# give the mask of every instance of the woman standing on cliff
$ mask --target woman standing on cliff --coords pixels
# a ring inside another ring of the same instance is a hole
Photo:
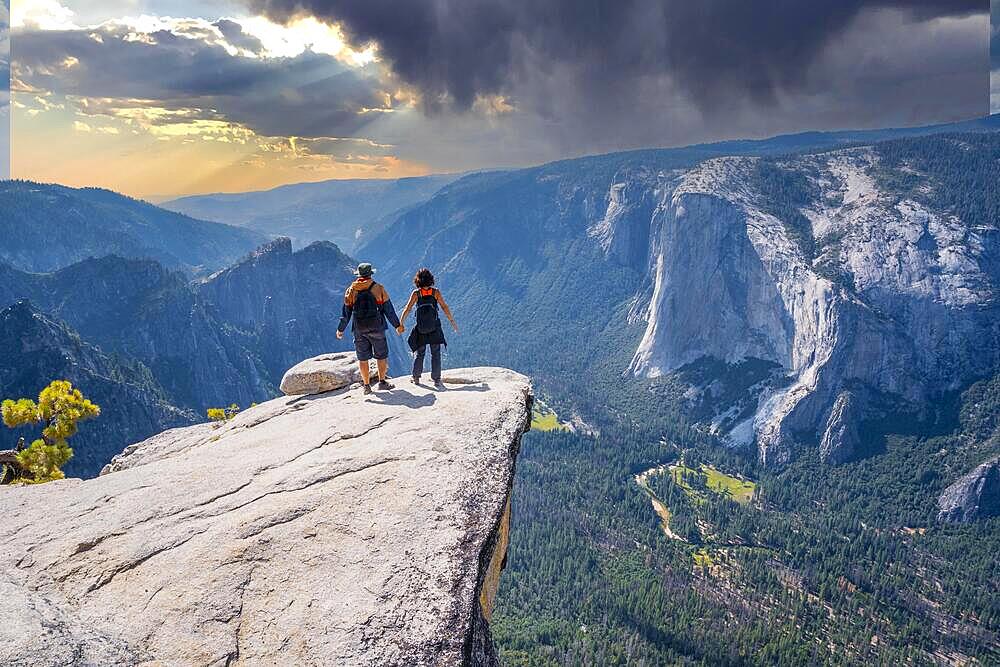
[[[439,305],[457,334],[458,328],[450,310],[441,293],[435,286],[435,279],[429,268],[422,268],[416,274],[413,280],[415,287],[403,312],[402,321],[405,321],[410,311],[416,306],[416,323],[408,339],[408,344],[415,355],[411,381],[418,385],[423,371],[427,346],[431,348],[431,376],[436,388],[442,389],[441,372],[441,346],[447,344],[438,312]],[[404,330],[402,323],[397,330],[402,334]]]

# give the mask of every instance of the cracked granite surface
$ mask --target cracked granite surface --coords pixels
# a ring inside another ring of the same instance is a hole
[[[7,664],[189,664],[410,665],[493,664],[479,596],[509,495],[518,443],[530,416],[530,385],[525,377],[499,369],[455,370],[445,392],[400,383],[396,391],[365,397],[355,388],[314,396],[284,397],[256,406],[219,428],[205,425],[166,432],[128,449],[98,478],[3,490],[0,494],[0,615],[9,620],[0,625],[0,659]]]

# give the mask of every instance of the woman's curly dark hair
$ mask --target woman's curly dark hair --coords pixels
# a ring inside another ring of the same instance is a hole
[[[425,289],[434,286],[435,282],[434,274],[427,268],[421,268],[415,275],[413,280],[414,284],[417,288],[423,288]]]

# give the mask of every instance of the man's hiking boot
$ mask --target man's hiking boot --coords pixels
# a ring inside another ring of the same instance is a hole
[[[411,383],[415,385],[420,385],[420,377],[416,376],[412,376],[411,379]]]
[[[369,395],[373,393],[373,392],[372,388],[370,384],[364,384],[363,387],[363,394],[365,395]]]
[[[443,390],[446,388],[445,385],[442,380],[435,380],[434,383],[435,388],[439,390]]]
[[[395,386],[386,380],[381,380],[378,385],[378,389],[382,391],[386,391],[391,390],[395,388]]]

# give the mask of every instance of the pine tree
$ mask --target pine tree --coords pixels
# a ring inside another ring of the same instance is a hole
[[[100,415],[100,407],[84,397],[82,393],[66,380],[56,380],[40,392],[37,403],[31,399],[5,400],[2,404],[2,415],[4,423],[11,428],[43,424],[41,438],[35,440],[25,449],[15,454],[16,464],[25,473],[21,479],[26,483],[40,483],[64,478],[62,468],[74,454],[67,441],[78,431],[78,423]]]

